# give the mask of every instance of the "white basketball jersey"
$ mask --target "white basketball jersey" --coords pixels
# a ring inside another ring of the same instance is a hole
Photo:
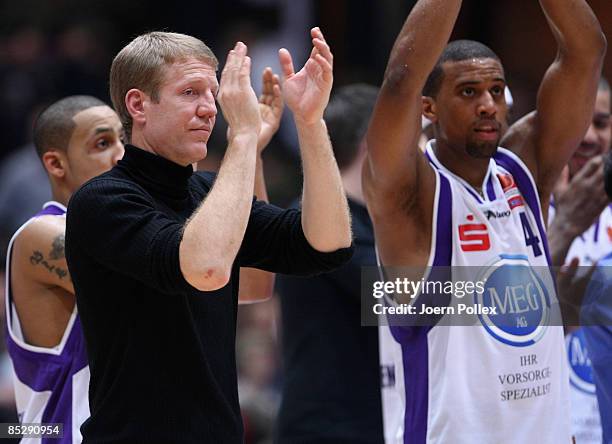
[[[566,337],[568,347],[567,352],[570,374],[570,390],[572,431],[578,443],[592,444],[601,443],[602,435],[601,420],[590,361],[583,331],[579,329]],[[591,227],[573,241],[567,254],[566,263],[573,258],[578,257],[580,266],[589,267],[612,251],[612,211],[609,205],[604,210]]]
[[[38,438],[25,438],[20,441],[24,444],[43,444],[47,443],[68,444],[79,444],[82,440],[80,426],[90,415],[88,399],[88,392],[90,376],[84,340],[76,304],[59,345],[52,348],[40,347],[29,344],[24,340],[18,315],[13,302],[10,283],[12,246],[17,236],[35,217],[46,215],[65,217],[66,207],[56,202],[48,202],[38,214],[27,222],[12,236],[7,253],[5,298],[7,326],[7,346],[15,375],[14,382],[17,411],[20,423],[63,423],[63,435],[62,439]]]
[[[453,266],[453,281],[461,280],[469,265],[471,281],[476,269],[486,291],[463,298],[460,302],[497,308],[497,315],[473,315],[473,326],[448,326],[449,315],[444,315],[434,327],[388,326],[402,356],[394,360],[396,366],[402,366],[403,383],[396,383],[395,387],[405,391],[399,398],[404,404],[394,408],[395,419],[389,410],[385,411],[386,436],[401,437],[390,442],[417,443],[571,443],[568,378],[562,326],[551,326],[551,319],[560,320],[553,278],[549,268],[548,248],[538,194],[531,174],[519,158],[501,147],[490,163],[482,188],[482,196],[466,182],[445,168],[437,159],[430,140],[426,153],[436,173],[436,187],[429,266]],[[400,422],[400,430],[389,430]],[[537,272],[530,266],[540,266]]]
[[[581,266],[587,266],[592,265],[612,251],[612,205],[605,208],[604,210],[591,227],[581,235],[576,238],[571,245],[567,255],[567,262],[575,257],[579,258]]]

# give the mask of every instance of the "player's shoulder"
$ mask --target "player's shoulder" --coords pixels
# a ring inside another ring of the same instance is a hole
[[[537,111],[532,111],[516,121],[516,122],[509,127],[500,144],[516,154],[520,154],[529,144],[533,143],[533,139],[537,126]]]
[[[15,237],[15,246],[17,251],[34,251],[40,249],[48,249],[54,242],[58,241],[62,242],[65,236],[66,218],[64,215],[43,215],[34,218],[27,222],[17,233]]]

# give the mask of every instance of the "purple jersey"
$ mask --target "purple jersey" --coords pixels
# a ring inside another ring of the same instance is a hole
[[[71,444],[82,442],[80,426],[89,416],[88,394],[89,374],[85,344],[76,305],[60,342],[57,346],[50,348],[31,345],[25,342],[20,323],[12,298],[10,283],[12,245],[19,234],[36,217],[47,215],[65,218],[66,208],[57,202],[49,202],[44,205],[42,210],[26,223],[13,235],[8,247],[6,266],[6,293],[7,345],[15,376],[14,380],[17,410],[21,423],[63,423],[63,439],[30,438],[24,439],[22,443],[38,443]]]

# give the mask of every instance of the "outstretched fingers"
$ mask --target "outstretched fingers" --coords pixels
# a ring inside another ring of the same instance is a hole
[[[319,66],[322,72],[324,79],[327,81],[331,80],[333,69],[333,55],[328,44],[325,40],[320,28],[316,27],[311,30],[313,49],[311,53],[311,57]]]
[[[293,63],[291,55],[287,49],[281,48],[279,51],[279,60],[283,76],[285,80],[293,76],[295,72]]]

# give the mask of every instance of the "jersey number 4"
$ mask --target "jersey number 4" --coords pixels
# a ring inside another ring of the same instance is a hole
[[[525,213],[521,211],[520,216],[521,222],[527,248],[528,247],[532,246],[534,257],[542,256],[542,251],[540,247],[540,240],[538,236],[534,234],[534,231],[533,231]]]

